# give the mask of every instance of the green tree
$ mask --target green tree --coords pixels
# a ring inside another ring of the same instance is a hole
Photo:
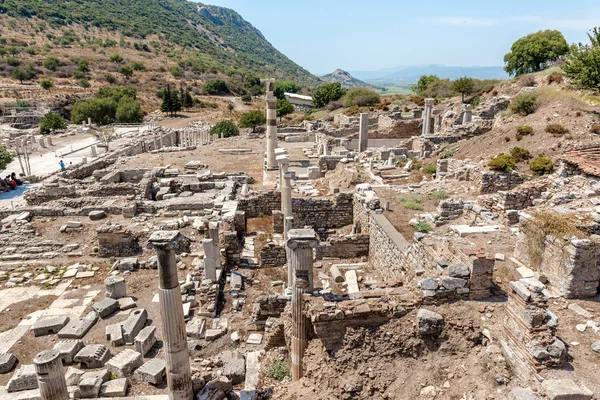
[[[420,96],[425,96],[425,93],[432,84],[441,80],[437,75],[422,75],[419,79],[416,85],[412,86],[411,89],[414,93]]]
[[[250,104],[252,101],[252,96],[249,94],[245,94],[241,96],[241,101],[245,103],[246,104]]]
[[[83,78],[83,79],[78,80],[78,85],[85,89],[92,87],[88,79]]]
[[[91,117],[92,122],[99,125],[104,125],[114,123],[118,103],[112,98],[93,98],[86,101],[78,102],[74,104],[71,114],[71,122],[74,124],[79,124],[83,121],[87,121]]]
[[[285,100],[285,96],[284,93],[298,93],[301,89],[295,82],[289,81],[276,81],[273,85],[273,90],[274,96],[281,100]]]
[[[113,87],[103,87],[98,90],[96,97],[101,98],[111,98],[118,102],[122,97],[127,96],[136,99],[137,97],[137,89],[130,87],[124,87],[117,86]]]
[[[566,58],[563,67],[567,77],[571,79],[573,83],[579,87],[589,89],[600,89],[600,28],[595,27],[588,34],[591,43],[588,46],[580,43],[572,45]]]
[[[8,151],[8,149],[4,146],[0,146],[0,169],[4,170],[12,161],[14,157],[12,153]]]
[[[168,114],[172,114],[174,106],[173,105],[173,93],[169,84],[165,89],[161,91],[160,95],[161,99],[162,97],[161,112]]]
[[[564,37],[560,31],[554,30],[545,30],[533,33],[519,39],[512,45],[511,51],[504,56],[505,67],[504,68],[507,73],[517,76],[523,74],[537,72],[543,70],[552,62],[557,60],[569,51],[569,47]]]
[[[46,59],[45,59],[43,63],[43,67],[51,71],[56,71],[58,68],[60,63],[58,59],[54,57],[50,57]]]
[[[289,102],[285,100],[278,99],[277,102],[277,117],[279,117],[280,121],[285,116],[293,113],[295,109],[293,105]]]
[[[332,101],[335,101],[340,99],[345,95],[346,91],[339,82],[334,82],[323,85],[316,89],[313,95],[313,103],[315,107],[320,108],[325,106]]]
[[[210,134],[219,136],[223,135],[225,138],[239,135],[239,130],[237,126],[233,122],[229,120],[225,120],[218,123],[211,129]]]
[[[239,127],[244,128],[251,128],[253,133],[257,127],[266,123],[266,118],[262,111],[257,110],[253,110],[243,114],[240,118]]]
[[[145,71],[146,69],[146,67],[144,63],[140,62],[135,62],[130,66],[136,71]]]
[[[189,90],[186,90],[183,97],[182,102],[182,107],[187,110],[188,110],[193,107],[194,101],[193,97],[190,92]]]
[[[127,80],[131,78],[133,75],[134,71],[132,67],[128,66],[123,66],[119,68],[119,73],[121,73]]]
[[[452,87],[454,91],[462,95],[462,102],[465,103],[465,96],[472,93],[475,87],[475,83],[473,78],[467,77],[467,76],[454,80]]]
[[[110,61],[115,63],[119,63],[123,62],[124,59],[123,58],[119,53],[113,53],[110,57]]]
[[[127,96],[124,96],[119,100],[116,111],[115,118],[117,122],[124,123],[139,123],[143,122],[144,114],[138,102],[132,98]]]
[[[64,118],[57,113],[52,111],[47,113],[41,118],[40,122],[40,126],[39,128],[40,134],[47,134],[57,130],[62,130],[67,128],[67,123]]]
[[[31,69],[27,68],[18,67],[13,70],[12,75],[13,78],[20,81],[20,83],[23,83],[23,81],[33,79],[35,76],[35,74]]]
[[[212,95],[216,95],[230,92],[227,86],[227,85],[224,81],[219,79],[215,79],[208,82],[204,85],[204,90],[207,94]]]
[[[54,83],[50,80],[44,80],[40,81],[40,87],[45,90],[48,90],[54,87]]]

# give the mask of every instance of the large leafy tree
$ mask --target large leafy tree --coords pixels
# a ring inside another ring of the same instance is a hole
[[[117,122],[124,123],[141,123],[143,120],[144,114],[138,102],[132,98],[127,96],[124,96],[119,100],[116,111],[115,117]]]
[[[569,47],[564,37],[560,31],[554,30],[545,30],[530,34],[517,40],[511,47],[511,51],[504,56],[505,67],[505,71],[511,75],[519,75],[536,72],[543,70],[552,62],[557,60],[569,51]]]
[[[596,89],[600,89],[600,28],[597,27],[592,29],[588,36],[591,43],[585,45],[580,43],[572,45],[563,65],[563,69],[572,82],[581,88]]]
[[[315,107],[320,108],[325,106],[332,101],[340,100],[346,94],[346,90],[342,87],[340,82],[336,82],[323,85],[316,89],[313,95],[313,103]]]
[[[50,111],[41,118],[40,123],[39,130],[41,134],[47,134],[53,131],[65,129],[67,128],[67,123],[64,118],[61,117],[58,113]]]
[[[12,153],[5,147],[7,146],[0,146],[0,169],[4,170],[12,161],[14,157]]]
[[[475,82],[473,78],[467,77],[466,76],[455,80],[452,87],[454,91],[462,95],[462,102],[466,101],[465,100],[465,96],[472,93],[475,87]]]
[[[289,102],[285,100],[278,100],[277,103],[277,117],[279,117],[280,121],[285,116],[293,113],[294,111],[294,106]]]
[[[273,92],[274,96],[281,100],[285,100],[285,96],[284,93],[297,93],[300,91],[300,87],[295,83],[291,81],[276,81],[273,86]]]
[[[440,78],[436,75],[424,75],[419,78],[419,80],[416,85],[412,86],[411,89],[414,93],[420,96],[424,96],[429,87],[436,82],[440,81]]]
[[[239,123],[239,127],[244,128],[252,128],[253,133],[257,127],[266,123],[266,118],[262,112],[258,110],[254,110],[246,113],[241,116]]]

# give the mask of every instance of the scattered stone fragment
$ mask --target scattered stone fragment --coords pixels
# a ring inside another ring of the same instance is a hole
[[[8,382],[6,388],[7,392],[15,392],[19,391],[30,390],[38,388],[38,382],[34,364],[26,364],[28,365],[23,365],[18,369],[14,373],[10,380]]]
[[[41,336],[58,333],[69,321],[69,317],[65,315],[61,316],[42,316],[33,324],[31,329],[36,337]]]
[[[87,332],[91,329],[98,319],[98,314],[94,311],[92,311],[85,316],[85,317],[72,320],[66,325],[58,332],[58,338],[75,339],[80,339],[84,337]]]
[[[246,343],[248,344],[259,345],[262,343],[263,335],[259,333],[251,333],[248,337]]]
[[[111,357],[110,351],[103,345],[99,344],[92,344],[86,346],[77,353],[77,355],[73,358],[74,363],[79,363],[83,369],[102,368]]]
[[[131,297],[122,297],[117,300],[119,305],[119,309],[122,311],[128,310],[136,307],[136,303],[134,299]]]
[[[594,352],[599,353],[600,353],[600,341],[595,341],[597,342],[592,343],[591,347]]]
[[[546,392],[547,397],[551,400],[590,400],[594,393],[585,387],[585,386],[577,384],[571,380],[566,379],[560,380],[547,379],[542,382],[542,386]]]
[[[68,365],[72,364],[74,362],[74,358],[78,353],[84,346],[84,343],[80,340],[73,339],[75,340],[64,340],[59,342],[55,344],[54,349],[58,350],[63,364]]]
[[[147,311],[144,309],[138,309],[133,312],[123,324],[123,335],[124,339],[127,344],[134,344],[134,340],[137,335],[145,325],[147,320]]]
[[[140,367],[143,363],[143,359],[142,355],[138,352],[130,349],[126,349],[121,352],[109,360],[106,364],[107,369],[115,376],[122,378],[131,376],[134,370]]]
[[[117,347],[125,345],[125,341],[123,337],[122,325],[118,322],[117,324],[107,325],[105,329],[106,336],[106,340],[110,342],[113,347]]]
[[[76,386],[80,383],[81,379],[85,372],[82,370],[69,366],[65,374],[65,378],[68,386]]]
[[[128,378],[117,379],[111,380],[103,384],[100,389],[100,397],[122,398],[126,396],[127,390],[129,386]]]
[[[109,276],[104,282],[106,289],[106,297],[117,300],[123,298],[127,296],[126,291],[126,283],[124,278],[120,276]]]
[[[102,384],[103,383],[102,378],[97,377],[95,378],[85,378],[81,380],[78,386],[80,391],[81,398],[98,398]]]
[[[417,327],[419,335],[423,336],[436,335],[440,334],[443,328],[444,318],[440,315],[432,311],[424,309],[420,309],[417,314]]]
[[[152,326],[149,326],[144,328],[140,331],[136,337],[134,342],[135,344],[136,350],[144,356],[149,352],[157,341],[156,336],[155,338],[156,327]]]
[[[0,374],[5,374],[11,371],[14,367],[17,361],[17,359],[15,355],[10,353],[0,353]]]
[[[134,371],[133,379],[140,382],[147,382],[153,385],[161,385],[166,375],[166,369],[164,360],[158,359],[151,359]]]
[[[106,218],[106,214],[104,211],[100,210],[96,210],[94,211],[90,211],[88,215],[89,219],[93,221],[97,221]]]
[[[112,298],[107,297],[98,302],[97,302],[92,305],[92,309],[97,312],[100,317],[104,318],[110,315],[119,310],[119,305],[118,301]]]
[[[239,351],[235,350],[228,350],[220,354],[220,357],[223,363],[223,375],[227,377],[232,383],[234,385],[241,383],[245,380],[245,365],[246,363],[243,355]]]
[[[448,266],[447,270],[450,277],[457,278],[462,278],[469,277],[470,275],[470,269],[468,265],[461,263],[455,263],[457,264],[452,264]]]

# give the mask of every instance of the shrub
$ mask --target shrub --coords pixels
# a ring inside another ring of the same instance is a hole
[[[143,122],[144,114],[138,102],[131,97],[127,96],[124,96],[119,100],[116,111],[115,116],[116,121],[122,123],[139,123]]]
[[[11,56],[7,57],[6,62],[9,66],[16,67],[20,66],[21,65],[21,61],[13,57],[9,57]]]
[[[229,91],[227,85],[224,81],[219,79],[215,79],[206,83],[204,86],[204,91],[208,94],[212,95],[216,95],[230,92]]]
[[[552,172],[553,166],[552,160],[548,157],[547,157],[541,155],[534,159],[530,163],[530,167],[532,171],[538,175],[550,174]]]
[[[328,103],[325,107],[326,110],[330,111],[334,111],[338,109],[343,107],[343,101],[339,100],[335,100],[337,101],[332,101]]]
[[[496,156],[488,163],[488,167],[494,171],[509,172],[513,170],[515,164],[515,160],[512,155],[506,154],[501,154]]]
[[[94,124],[104,125],[114,123],[117,106],[117,101],[112,98],[93,98],[86,101],[78,102],[74,104],[71,114],[71,122],[74,124],[79,124],[83,121],[87,121],[89,117]]]
[[[269,377],[273,379],[281,382],[287,377],[291,377],[290,366],[285,362],[276,360],[271,363],[267,369],[266,374]]]
[[[54,83],[50,80],[43,80],[39,82],[42,89],[47,90],[52,89],[50,88],[54,87]]]
[[[515,147],[511,149],[510,148],[510,153],[513,158],[514,158],[515,162],[519,162],[527,160],[531,158],[531,154],[530,154],[529,150],[526,149],[522,147]]]
[[[546,127],[545,131],[555,136],[562,135],[569,133],[569,130],[563,126],[559,124],[550,124]]]
[[[537,84],[535,78],[532,76],[524,76],[519,80],[519,84],[524,87],[535,87]]]
[[[133,98],[131,99],[136,99],[137,95],[137,89],[130,87],[126,87],[117,86],[113,87],[103,87],[98,90],[96,97],[101,98],[111,98],[118,102],[122,97],[127,96]]]
[[[600,134],[600,125],[593,125],[591,128],[591,133],[596,134]]]
[[[239,135],[239,130],[237,126],[233,122],[229,120],[225,120],[218,123],[211,129],[210,133],[214,135],[221,136],[222,133],[225,138]]]
[[[437,201],[443,200],[448,198],[450,194],[447,191],[443,190],[439,190],[435,192],[431,195],[435,198],[433,199],[439,200]]]
[[[349,107],[356,106],[363,107],[377,105],[380,101],[380,95],[376,92],[372,90],[365,88],[354,88],[346,93],[343,102],[344,107]]]
[[[429,233],[433,231],[433,229],[429,224],[424,221],[420,221],[415,225],[415,229],[417,232],[424,233]]]
[[[423,168],[423,172],[425,172],[427,174],[431,175],[435,173],[437,169],[437,165],[434,163],[426,165]]]
[[[235,108],[234,104],[230,102],[227,105],[227,107],[228,111],[232,112]]]
[[[135,62],[131,64],[131,68],[136,71],[145,71],[146,69],[146,67],[144,63],[140,62]]]
[[[83,88],[90,88],[91,86],[90,82],[86,79],[80,79],[78,82],[79,86]]]
[[[170,68],[169,66],[169,71],[173,77],[178,78],[184,77],[183,76],[183,72],[179,67],[175,66],[171,66]]]
[[[133,76],[134,72],[133,68],[129,66],[124,66],[120,67],[118,72],[124,76],[127,79],[131,78]]]
[[[43,67],[51,71],[55,71],[58,69],[59,65],[60,64],[58,59],[54,57],[50,57],[46,59],[45,59],[43,63]]]
[[[556,71],[554,72],[552,72],[547,78],[547,83],[550,85],[554,83],[559,84],[563,83],[564,81],[564,76],[558,72]]]
[[[526,116],[532,114],[537,110],[538,104],[537,94],[533,93],[527,93],[517,96],[510,104],[509,109],[512,113]]]
[[[58,130],[62,130],[67,128],[67,123],[64,118],[61,117],[58,113],[54,112],[47,112],[40,120],[40,124],[39,128],[40,134],[47,134],[53,131]]]
[[[241,96],[241,101],[247,104],[252,102],[252,96],[248,94],[244,94],[246,95]]]
[[[519,135],[523,135],[523,136],[532,134],[533,132],[533,128],[530,126],[524,125],[517,128],[517,132]]]
[[[257,127],[266,123],[266,118],[262,111],[257,110],[253,110],[243,114],[240,118],[239,127],[244,128],[252,128],[253,133]]]
[[[106,81],[111,84],[112,84],[116,83],[117,79],[111,74],[106,74],[105,77]]]
[[[291,114],[293,113],[295,109],[293,105],[289,102],[285,100],[277,100],[277,117],[279,117],[281,122],[281,119],[287,115]]]
[[[422,200],[416,197],[413,197],[409,199],[403,198],[401,198],[400,201],[406,209],[412,210],[419,211],[423,210],[422,201]]]
[[[4,169],[12,162],[13,158],[14,158],[12,153],[8,151],[8,149],[4,146],[0,146],[0,169]]]
[[[110,61],[115,63],[119,63],[123,62],[124,59],[123,58],[119,53],[112,53],[114,54],[110,55]]]
[[[18,67],[14,69],[11,76],[15,79],[20,81],[21,83],[26,80],[30,80],[34,78],[35,78],[35,71],[29,65],[28,67],[22,68],[23,67]]]
[[[78,64],[77,70],[83,73],[85,73],[89,72],[89,62],[85,59],[79,59]]]

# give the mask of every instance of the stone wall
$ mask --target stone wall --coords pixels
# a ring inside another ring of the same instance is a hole
[[[248,331],[264,331],[265,329],[266,321],[270,318],[279,318],[284,311],[287,304],[292,299],[285,296],[266,296],[256,299],[252,307],[250,322],[247,326]]]
[[[335,170],[337,166],[343,158],[347,158],[345,156],[331,155],[327,156],[320,156],[318,161],[318,165],[321,171],[322,172],[331,171]]]
[[[441,226],[461,217],[463,213],[464,208],[464,204],[462,200],[448,199],[440,202],[437,209],[437,214],[439,215],[435,220],[436,226]]]
[[[272,215],[272,210],[281,210],[281,191],[271,190],[269,191],[263,191],[252,194],[238,200],[238,211],[244,211],[247,218],[256,218],[260,216],[268,216]]]
[[[261,267],[278,267],[282,266],[286,264],[286,255],[285,246],[269,241],[266,246],[260,249],[260,263]]]
[[[402,138],[409,138],[415,136],[419,136],[421,132],[422,119],[405,119],[401,117],[396,117],[388,115],[379,115],[378,129],[377,132],[369,133],[369,139]]]
[[[546,182],[534,182],[531,184],[523,185],[512,190],[508,191],[500,191],[492,195],[485,196],[481,196],[478,198],[478,202],[485,207],[496,212],[501,212],[507,210],[522,210],[534,206],[534,201],[542,196],[542,194],[547,188]]]
[[[138,239],[130,230],[126,229],[119,225],[104,225],[96,229],[98,241],[98,256],[107,258],[112,257],[126,257],[136,255],[141,252],[141,248],[139,244]]]
[[[293,228],[302,228],[309,226],[317,229],[321,228],[326,229],[336,229],[353,224],[353,193],[339,193],[332,198],[292,198],[292,207],[294,219]]]
[[[409,243],[406,240],[383,215],[374,213],[369,213],[369,231],[370,237],[369,252],[370,256],[369,259],[371,266],[378,270],[384,277],[391,278],[395,278],[401,276],[405,271],[405,267],[401,261],[406,259],[405,254],[409,247]]]
[[[600,281],[600,244],[589,240],[572,239],[567,241],[563,239],[557,239],[548,237],[542,257],[542,262],[538,269],[540,273],[547,277],[549,286],[558,294],[567,298],[589,298],[597,295]],[[517,243],[515,254],[518,259],[527,265],[531,265],[524,235]]]
[[[361,234],[357,235],[348,235],[340,237],[330,237],[325,242],[321,242],[316,251],[316,259],[320,260],[327,257],[344,259],[357,258],[369,255],[369,240],[370,238],[368,234]]]
[[[480,193],[483,194],[495,193],[499,191],[508,191],[523,183],[524,179],[520,176],[518,172],[514,171],[510,173],[493,172],[483,173],[482,175],[480,187]]]

